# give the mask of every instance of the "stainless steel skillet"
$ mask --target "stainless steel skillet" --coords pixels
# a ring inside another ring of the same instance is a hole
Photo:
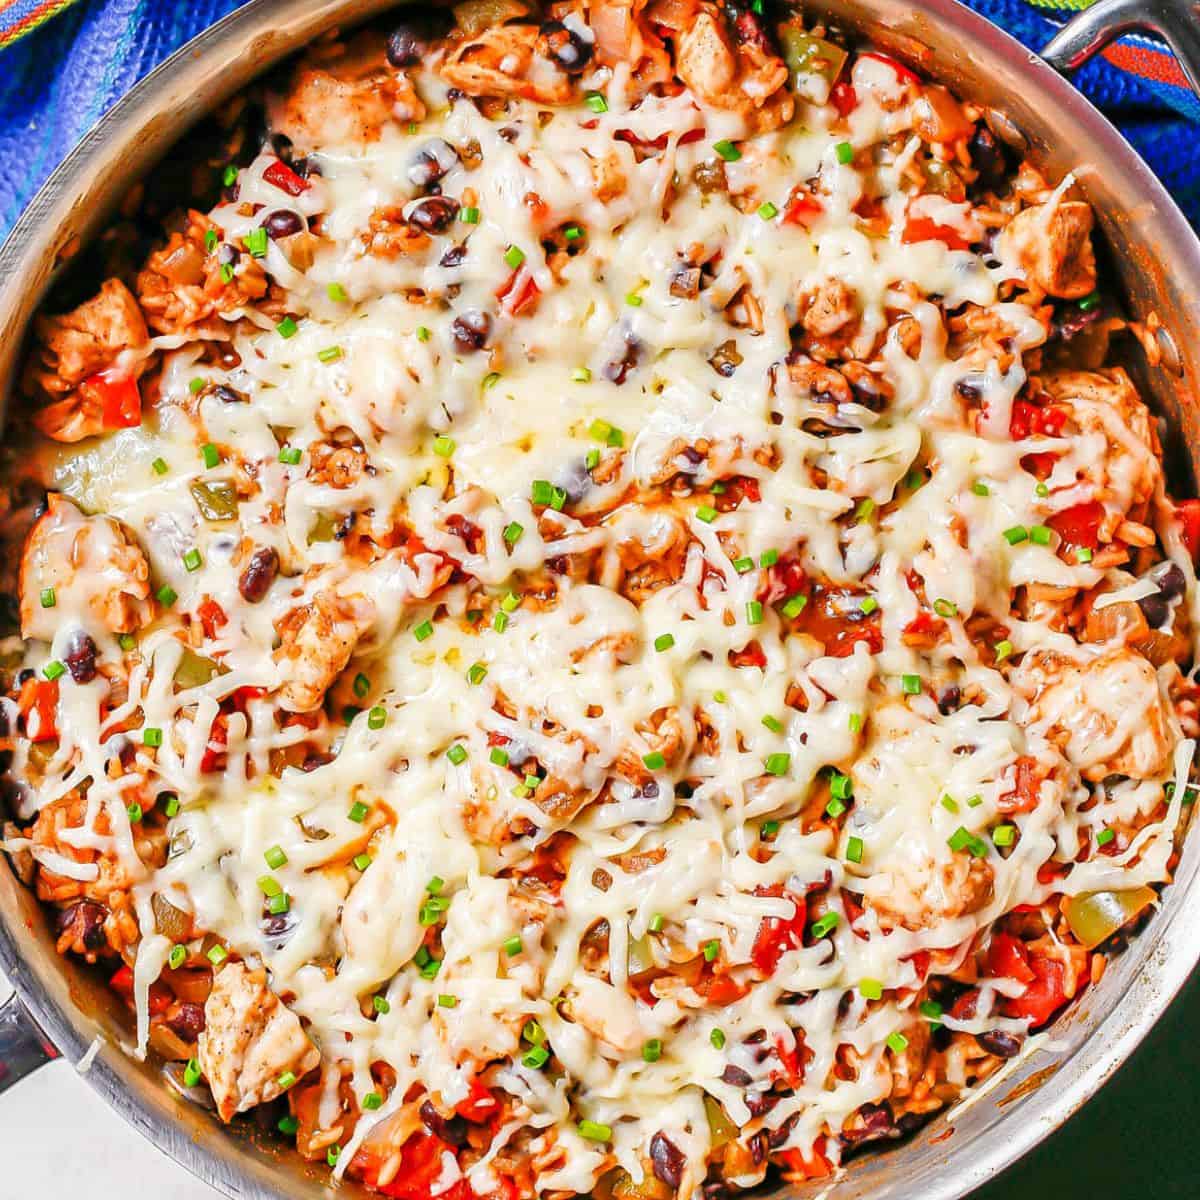
[[[1112,252],[1112,262],[1133,313],[1161,318],[1160,361],[1143,372],[1170,434],[1172,469],[1194,481],[1200,474],[1200,243],[1162,187],[1109,123],[1054,70],[1077,65],[1117,33],[1136,26],[1160,31],[1175,47],[1193,84],[1200,85],[1200,21],[1191,0],[1103,0],[1068,24],[1040,58],[953,0],[815,0],[807,9],[827,13],[994,110],[993,123],[1054,177],[1073,169],[1089,194]],[[911,1143],[854,1164],[841,1180],[805,1191],[838,1200],[957,1200],[1017,1159],[1075,1112],[1126,1059],[1162,1012],[1200,957],[1200,842],[1193,837],[1156,915],[1095,989],[1056,1027],[1046,1048],[994,1077],[983,1092],[931,1124]],[[12,379],[27,322],[56,272],[107,221],[123,191],[202,115],[293,50],[334,25],[346,26],[392,6],[389,0],[254,0],[188,45],[141,83],[95,127],[39,193],[0,251],[0,381]],[[125,1015],[103,985],[57,953],[36,899],[0,866],[0,963],[18,993],[0,1014],[0,1091],[58,1052],[77,1063],[97,1038],[103,1039],[86,1076],[107,1102],[175,1160],[229,1196],[266,1200],[311,1200],[328,1194],[327,1175],[243,1128],[230,1130],[171,1090],[157,1064],[136,1062],[119,1048],[127,1037]]]

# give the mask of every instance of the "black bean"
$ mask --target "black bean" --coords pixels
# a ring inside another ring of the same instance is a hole
[[[985,190],[995,190],[1003,183],[1008,172],[1005,148],[983,122],[979,122],[968,144],[968,151],[972,165],[980,175],[974,187]]]
[[[388,61],[393,67],[401,68],[415,65],[426,56],[440,32],[439,27],[444,21],[435,22],[429,14],[401,21],[388,36],[386,50]]]
[[[96,675],[96,666],[97,648],[93,639],[81,629],[72,635],[64,659],[73,681],[79,684],[85,684],[92,681]]]
[[[251,557],[239,580],[239,591],[243,598],[251,603],[258,603],[265,597],[278,572],[279,560],[277,551],[272,547],[264,547],[255,551]]]
[[[62,933],[70,931],[75,939],[87,950],[98,950],[106,944],[104,925],[109,910],[97,902],[84,900],[59,915],[59,928]]]
[[[415,204],[409,213],[407,220],[410,225],[427,233],[440,233],[449,227],[457,217],[460,205],[457,201],[449,197],[438,195],[426,197]]]
[[[731,1063],[726,1066],[722,1075],[723,1082],[738,1087],[749,1087],[753,1081],[752,1076],[745,1070]]]
[[[982,1048],[992,1054],[1005,1059],[1014,1057],[1020,1050],[1021,1043],[1019,1038],[1011,1034],[997,1030],[991,1030],[976,1035],[976,1039]]]
[[[1159,629],[1166,624],[1170,615],[1170,607],[1166,598],[1159,592],[1138,598],[1137,603],[1151,629]]]
[[[302,232],[304,228],[303,218],[293,210],[285,209],[279,209],[271,212],[262,224],[271,240],[278,240]]]
[[[687,264],[680,264],[673,272],[669,286],[670,294],[676,298],[687,299],[693,299],[697,297],[700,289],[701,277],[701,269]]]
[[[407,171],[410,182],[419,189],[425,189],[442,179],[451,165],[458,161],[457,151],[442,139],[434,139],[418,150]]]
[[[492,323],[489,315],[478,310],[469,310],[453,319],[451,330],[455,346],[461,353],[471,353],[482,349],[486,346],[491,330]]]
[[[177,1013],[167,1019],[167,1024],[169,1028],[185,1041],[191,1042],[195,1041],[206,1026],[204,1007],[200,1004],[189,1002],[182,1002]]]
[[[619,385],[624,383],[629,373],[637,366],[640,349],[640,342],[631,334],[625,334],[625,349],[622,356],[607,363],[603,369],[604,378]]]
[[[467,249],[465,245],[456,245],[449,248],[442,257],[439,266],[451,268],[460,266],[465,259],[467,254]]]
[[[942,715],[947,716],[956,711],[961,702],[961,690],[957,684],[950,684],[943,687],[939,692],[937,698],[937,703],[939,711]]]
[[[653,1135],[650,1145],[650,1154],[654,1176],[672,1188],[677,1189],[681,1183],[683,1170],[686,1162],[685,1157],[675,1144],[660,1131]]]
[[[550,21],[541,25],[540,34],[546,56],[553,60],[565,73],[572,74],[582,72],[591,60],[593,55],[593,44],[577,34],[558,21]]]
[[[212,389],[213,396],[223,403],[248,403],[248,396],[224,384],[216,384]]]
[[[223,243],[219,246],[218,253],[218,262],[222,265],[231,265],[237,262],[240,256],[240,252],[235,247],[228,243]]]
[[[1172,560],[1159,565],[1152,571],[1151,576],[1159,587],[1162,595],[1169,601],[1181,598],[1186,592],[1187,584],[1185,575],[1179,566]]]
[[[448,1118],[443,1116],[430,1101],[426,1099],[419,1108],[419,1115],[422,1122],[430,1132],[451,1146],[462,1147],[468,1143],[468,1125],[465,1119],[456,1114]]]
[[[780,1149],[789,1139],[793,1130],[799,1119],[800,1114],[795,1112],[785,1119],[781,1126],[769,1132],[768,1139],[768,1147],[772,1150]]]

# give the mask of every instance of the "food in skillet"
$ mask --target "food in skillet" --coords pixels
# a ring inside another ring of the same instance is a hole
[[[1170,878],[1197,723],[1192,663],[1198,506],[1167,497],[1154,421],[1108,344],[1124,325],[1099,292],[1088,205],[1007,157],[976,111],[891,58],[785,14],[692,1],[547,7],[486,1],[315,48],[269,91],[267,142],[235,145],[215,207],[182,213],[143,263],[102,280],[79,306],[40,318],[26,377],[26,433],[6,466],[22,636],[8,673],[9,853],[57,918],[60,949],[97,963],[136,1014],[137,1034],[227,1121],[262,1104],[303,1154],[401,1200],[503,1196],[719,1197],[765,1177],[825,1177],[862,1144],[902,1135],[985,1077],[1103,972],[1106,952]]]

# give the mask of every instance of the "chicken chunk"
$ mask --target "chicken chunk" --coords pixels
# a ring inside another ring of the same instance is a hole
[[[1061,198],[1023,210],[1003,231],[997,245],[1000,255],[1023,269],[1029,281],[1053,297],[1078,300],[1095,290],[1097,280],[1095,255],[1090,236],[1093,226],[1093,214],[1089,204],[1078,201],[1068,201]]]
[[[539,28],[532,24],[494,25],[455,44],[451,40],[451,48],[440,68],[442,76],[451,85],[475,96],[518,97],[546,104],[561,105],[569,101],[572,94],[572,78],[553,62],[539,53]]]
[[[198,1059],[222,1120],[229,1123],[233,1116],[279,1096],[284,1090],[279,1079],[287,1072],[299,1079],[318,1066],[321,1056],[300,1025],[299,1018],[287,1008],[267,986],[265,971],[250,971],[241,963],[230,963],[216,974],[211,992],[205,1004],[205,1028],[198,1038]]]
[[[39,365],[33,371],[34,380],[48,395],[59,397],[74,391],[87,378],[111,366],[122,351],[143,349],[149,340],[147,326],[135,297],[120,280],[113,278],[104,283],[97,295],[66,314],[52,317],[39,317],[35,324]]]
[[[30,530],[23,551],[20,574],[20,612],[23,637],[50,641],[66,620],[97,622],[111,633],[131,633],[148,623],[153,614],[148,561],[129,530],[114,518],[102,515],[84,516],[71,500],[55,492],[48,497],[47,508]],[[49,589],[53,589],[53,603],[44,604]]]
[[[1028,718],[1031,726],[1059,748],[1087,780],[1098,781],[1112,774],[1137,779],[1160,778],[1168,769],[1176,736],[1171,726],[1170,706],[1152,665],[1142,656],[1123,646],[1079,663],[1048,650],[1029,653],[1012,676],[1012,684],[1030,703]]]
[[[338,44],[323,47],[300,63],[287,94],[271,103],[270,115],[272,130],[287,137],[303,153],[324,145],[349,143],[362,146],[379,140],[384,129],[392,122],[422,121],[426,110],[405,72],[391,69],[377,40],[364,36],[346,45]]]
[[[375,605],[363,596],[341,597],[329,591],[317,592],[312,602],[288,614],[280,625],[281,644],[276,654],[277,661],[291,666],[290,676],[280,689],[279,702],[284,709],[295,712],[308,712],[320,707],[327,690],[346,665],[358,641],[375,620]]]
[[[803,328],[819,338],[827,338],[843,330],[857,320],[858,314],[856,294],[847,284],[837,278],[829,278],[822,281],[802,298],[801,304]]]
[[[979,911],[992,898],[994,877],[992,869],[986,861],[965,854],[957,854],[940,865],[927,860],[924,864],[897,859],[893,869],[878,873],[865,882],[863,904],[876,912],[881,929],[888,930],[900,927],[914,932]]]

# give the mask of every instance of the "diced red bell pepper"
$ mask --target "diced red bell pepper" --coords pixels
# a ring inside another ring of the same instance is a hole
[[[1023,440],[1035,434],[1052,437],[1060,436],[1065,425],[1067,417],[1065,410],[1053,406],[1043,407],[1024,400],[1016,400],[1013,405],[1010,421],[1010,436],[1014,441]]]
[[[890,67],[895,73],[901,82],[920,84],[920,80],[917,74],[893,58],[882,53],[870,51],[860,54],[860,59],[871,59],[882,63]]]
[[[417,1133],[404,1142],[401,1152],[401,1164],[392,1179],[386,1184],[378,1184],[378,1167],[372,1162],[363,1172],[364,1182],[395,1200],[433,1200],[432,1188],[442,1174],[443,1168],[442,1155],[448,1151],[453,1154],[452,1148],[433,1134]],[[470,1200],[475,1195],[464,1177],[445,1191],[438,1193],[437,1200]]]
[[[124,964],[109,978],[109,985],[113,990],[130,1004],[134,1004],[134,975],[130,967]],[[148,1005],[151,1015],[159,1015],[168,1009],[172,1001],[171,992],[160,984],[154,982],[149,989]]]
[[[711,1006],[723,1007],[736,1002],[744,997],[750,989],[726,974],[714,974],[703,977],[696,989]]]
[[[810,194],[801,192],[786,205],[783,221],[785,224],[809,226],[824,212],[822,203]]]
[[[218,629],[227,623],[227,618],[221,605],[210,596],[205,596],[197,608],[197,614],[200,620],[205,636],[211,639],[216,637]]]
[[[1105,516],[1104,506],[1099,501],[1088,501],[1063,510],[1049,517],[1046,522],[1062,539],[1068,548],[1088,548],[1094,550],[1099,546],[1099,527]]]
[[[516,316],[533,307],[542,294],[531,273],[523,266],[513,272],[497,292],[496,296],[505,312],[512,316]]]
[[[854,87],[845,81],[837,81],[830,90],[829,100],[841,117],[845,117],[857,107],[858,99]]]
[[[728,660],[731,665],[736,667],[751,666],[762,668],[766,666],[766,656],[760,644],[756,640],[749,642],[742,650],[729,651]]]
[[[310,184],[281,160],[277,160],[265,169],[263,173],[263,179],[293,197],[298,196],[304,191],[309,189]]]
[[[993,936],[988,953],[988,969],[991,975],[1015,980],[1027,984],[1033,981],[1035,977],[1029,963],[1029,957],[1024,945],[1018,938],[1006,933],[998,933]]]
[[[823,1134],[814,1143],[811,1155],[806,1158],[798,1148],[779,1151],[778,1156],[791,1171],[807,1179],[820,1179],[832,1177],[833,1165],[825,1155],[826,1139]]]
[[[499,1104],[489,1089],[479,1079],[472,1079],[468,1097],[455,1106],[455,1110],[458,1115],[473,1123],[486,1123],[499,1114]]]
[[[793,1045],[788,1046],[783,1035],[777,1036],[775,1044],[775,1051],[783,1068],[784,1078],[789,1086],[795,1089],[804,1082],[806,1049],[802,1033],[796,1035]]]
[[[772,975],[785,951],[802,948],[807,918],[807,906],[804,898],[789,892],[785,896],[795,903],[795,914],[790,918],[767,917],[761,922],[751,954],[752,961],[766,977]],[[767,889],[756,889],[757,895],[785,895],[781,886]]]
[[[909,217],[906,223],[902,238],[903,244],[913,244],[935,240],[943,242],[951,250],[964,250],[968,248],[968,242],[952,227],[939,224],[927,217]]]
[[[998,797],[997,806],[1004,814],[1033,812],[1039,801],[1042,773],[1037,770],[1037,760],[1030,756],[1023,755],[1018,758],[1015,764],[1012,788]]]
[[[760,584],[757,593],[758,599],[765,604],[772,604],[779,600],[786,599],[806,589],[808,582],[807,575],[797,558],[793,556],[785,556],[770,567]]]
[[[1194,562],[1200,554],[1200,501],[1194,498],[1175,502],[1176,515],[1181,525],[1181,536]]]
[[[1004,999],[1001,1006],[1007,1016],[1018,1019],[1030,1018],[1032,1030],[1044,1025],[1069,999],[1066,990],[1066,968],[1060,959],[1051,955],[1029,954],[1028,964],[1033,977],[1027,984],[1025,992],[1020,997]]]
[[[142,423],[141,399],[137,381],[134,377],[112,368],[91,375],[83,381],[82,389],[99,398],[102,424],[106,430],[135,427]]]

